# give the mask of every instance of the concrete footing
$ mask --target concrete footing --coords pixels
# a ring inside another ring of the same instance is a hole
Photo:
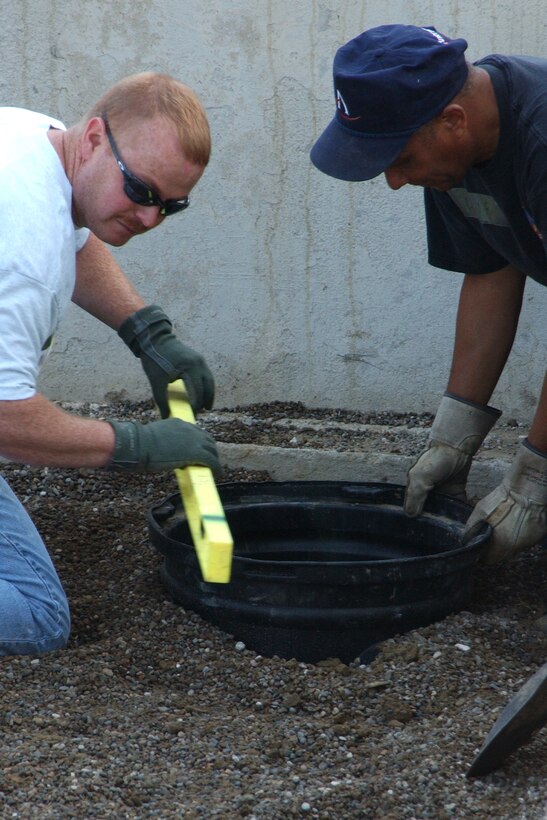
[[[332,480],[405,483],[407,471],[414,461],[415,457],[391,454],[344,452],[304,448],[297,449],[249,444],[218,443],[218,448],[222,463],[228,468],[267,471],[273,480],[285,481],[294,480]],[[471,498],[482,497],[499,484],[511,461],[503,459],[489,459],[484,461],[475,460],[470,471],[468,491]]]

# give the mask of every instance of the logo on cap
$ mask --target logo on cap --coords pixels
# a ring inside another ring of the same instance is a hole
[[[336,105],[339,113],[342,118],[352,121],[360,120],[360,115],[352,117],[350,114],[348,107],[339,89],[336,89]]]
[[[447,44],[449,41],[446,39],[438,32],[433,28],[425,27],[423,27],[423,30],[427,32],[433,36],[440,44]]]

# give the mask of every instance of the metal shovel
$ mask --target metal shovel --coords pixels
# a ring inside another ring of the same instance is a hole
[[[465,776],[472,777],[485,775],[497,769],[512,752],[525,743],[534,733],[547,723],[547,663],[545,663],[521,688],[503,710]]]

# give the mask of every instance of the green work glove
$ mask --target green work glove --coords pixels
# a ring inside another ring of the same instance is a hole
[[[535,449],[525,439],[520,445],[515,458],[507,474],[499,486],[477,503],[467,522],[464,534],[464,544],[472,539],[485,521],[491,525],[493,532],[484,561],[489,564],[501,562],[511,558],[519,552],[540,542],[547,532],[547,454]]]
[[[166,391],[167,386],[170,382],[183,378],[190,403],[195,414],[204,408],[211,409],[214,399],[214,378],[203,357],[194,350],[180,342],[173,331],[171,322],[161,308],[152,304],[139,310],[127,318],[119,328],[118,334],[134,354],[139,358],[151,385],[154,398],[163,419],[170,417]]]
[[[450,394],[446,394],[442,399],[431,429],[428,446],[408,472],[404,506],[405,513],[413,517],[421,514],[428,494],[433,489],[463,501],[467,501],[466,484],[473,457],[481,445],[484,439],[501,414],[499,410],[464,400]]]
[[[115,436],[115,446],[112,459],[109,465],[110,469],[132,472],[157,472],[194,465],[206,466],[216,472],[220,472],[220,465],[214,440],[211,435],[195,425],[176,418],[170,418],[142,424],[134,421],[119,421],[107,420],[114,430]]]

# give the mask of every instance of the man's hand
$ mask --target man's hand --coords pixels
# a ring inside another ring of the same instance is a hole
[[[421,514],[428,494],[433,489],[466,502],[466,484],[473,457],[501,413],[494,408],[469,402],[447,393],[442,400],[432,426],[428,447],[409,470],[404,505],[405,514],[413,517]]]
[[[509,559],[522,550],[540,542],[547,532],[547,453],[543,453],[530,446],[526,438],[521,444],[509,471],[501,484],[477,504],[467,522],[464,534],[464,543],[470,541],[485,520],[493,529],[493,533],[484,563],[498,563]]]
[[[220,465],[214,440],[211,435],[193,424],[174,418],[143,424],[131,421],[123,422],[108,420],[115,432],[115,448],[109,467],[116,470],[131,472],[157,472],[194,465],[207,466],[215,472],[220,472]]]
[[[171,322],[161,308],[151,304],[135,312],[124,321],[118,330],[118,334],[136,356],[140,358],[144,370],[151,384],[153,395],[161,415],[165,420],[169,415],[169,410],[166,392],[167,385],[177,379],[183,379],[193,411],[197,413],[204,408],[211,409],[214,399],[214,378],[203,357],[194,350],[180,342],[173,332]]]

